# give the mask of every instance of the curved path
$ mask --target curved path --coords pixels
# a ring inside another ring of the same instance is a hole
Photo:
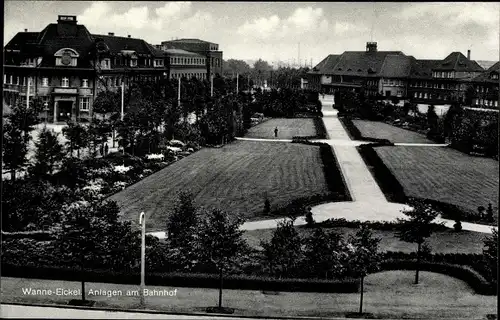
[[[371,142],[351,140],[337,116],[338,111],[332,108],[331,101],[323,101],[323,121],[327,131],[328,139],[310,140],[314,142],[322,142],[331,145],[339,163],[347,187],[353,200],[349,202],[334,202],[318,205],[311,208],[315,222],[321,222],[333,218],[343,218],[347,220],[372,221],[393,221],[398,218],[406,218],[402,211],[411,208],[405,204],[393,203],[388,201],[375,180],[356,148],[357,146]],[[245,230],[271,229],[276,227],[278,223],[286,218],[245,222],[240,229]],[[462,222],[463,230],[485,233],[492,233],[492,226]],[[446,144],[397,143],[394,145],[424,147],[446,147]],[[292,140],[280,139],[236,138],[240,140],[274,142],[291,142]],[[440,222],[449,228],[453,228],[454,221],[438,217],[435,222]],[[304,217],[298,217],[293,224],[298,225],[306,225]],[[166,238],[165,232],[149,233],[160,238]]]

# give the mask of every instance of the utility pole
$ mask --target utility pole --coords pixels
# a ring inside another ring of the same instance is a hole
[[[141,307],[144,307],[145,303],[144,299],[145,279],[145,230],[146,222],[145,213],[141,212],[140,216],[141,232],[141,285],[140,283],[141,288],[140,299]]]
[[[121,119],[122,125],[123,127],[124,115],[124,81],[122,81],[121,88]],[[125,145],[123,145],[122,148],[123,148],[122,153],[125,154]]]
[[[178,81],[178,106],[180,110],[181,104],[181,79],[179,76]]]
[[[238,95],[239,89],[239,73],[237,73],[236,84],[236,92]]]
[[[212,74],[211,76],[211,97],[213,97],[213,78],[214,78]]]
[[[30,86],[30,78],[28,75],[27,80],[27,85],[26,100],[26,104],[28,110],[29,108],[29,102]]]
[[[300,41],[298,44],[298,66],[300,69]]]

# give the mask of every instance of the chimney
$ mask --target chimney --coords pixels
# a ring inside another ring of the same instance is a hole
[[[113,32],[109,32],[108,35],[110,36],[114,36],[114,33]]]
[[[467,50],[467,59],[471,60],[470,59],[470,56],[471,50]]]
[[[131,35],[128,35],[128,38],[131,38]]]
[[[24,32],[28,32],[28,29],[24,29]]]
[[[57,31],[59,36],[76,36],[78,30],[76,16],[63,15],[59,15],[58,17],[57,24]]]
[[[366,45],[366,52],[377,52],[377,42],[367,42]]]

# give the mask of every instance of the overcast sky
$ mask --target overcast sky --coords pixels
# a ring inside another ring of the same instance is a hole
[[[499,60],[500,3],[364,3],[264,2],[141,2],[129,1],[125,2],[57,1],[5,1],[4,45],[17,33],[27,28],[31,31],[41,31],[47,24],[56,22],[58,14],[77,15],[78,22],[85,25],[91,33],[106,34],[113,31],[117,35],[141,38],[153,44],[174,38],[192,37],[218,43],[225,59],[257,59],[290,61],[298,59],[300,41],[300,59],[316,64],[328,54],[364,50],[366,42],[370,41],[373,29],[373,41],[377,41],[379,50],[398,50],[421,59],[442,59],[453,51],[460,51],[465,54],[470,48],[472,60]]]

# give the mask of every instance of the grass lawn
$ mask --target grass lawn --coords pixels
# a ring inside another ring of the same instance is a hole
[[[403,187],[407,196],[413,197],[426,198],[452,204],[469,211],[477,212],[477,207],[481,205],[485,207],[491,202],[497,219],[498,215],[499,163],[493,159],[475,157],[469,156],[450,148],[430,147],[415,147],[397,146],[395,147],[379,147],[374,149],[384,163],[393,173]]]
[[[496,314],[497,306],[495,296],[475,295],[465,282],[445,275],[427,272],[420,272],[421,285],[413,285],[414,271],[389,271],[370,275],[365,280],[364,311],[380,316],[388,317],[456,319],[461,318],[485,318],[485,314]],[[338,294],[282,292],[276,295],[266,295],[259,291],[241,290],[223,290],[223,306],[235,308],[235,315],[252,316],[342,316],[346,313],[358,311],[359,294]],[[155,296],[145,297],[146,309],[176,312],[204,312],[206,307],[218,305],[218,289],[155,287],[147,285],[147,289],[155,289],[159,291],[177,289],[176,296]],[[9,278],[2,278],[2,302],[7,303],[11,302],[65,304],[71,299],[78,299],[79,297],[49,295],[37,296],[22,294],[22,288],[50,289],[54,290],[58,288],[71,289],[80,289],[80,282],[75,282]],[[119,290],[123,296],[86,296],[96,302],[96,307],[106,307],[128,309],[139,308],[139,296],[125,296],[128,290],[138,290],[139,286],[95,283],[86,283],[86,290]]]
[[[270,119],[260,124],[249,129],[248,133],[244,136],[247,138],[263,138],[267,139],[274,138],[274,129],[278,127],[278,139],[291,139],[295,136],[312,136],[316,135],[316,131],[313,119],[311,118],[273,118],[275,119]]]
[[[483,241],[487,235],[482,233],[466,231],[462,231],[458,233],[450,229],[445,231],[435,232],[427,240],[431,247],[433,253],[482,253]],[[400,241],[394,231],[373,230],[373,235],[381,239],[380,248],[383,251],[392,251],[413,252],[417,249],[415,244]],[[256,247],[260,247],[260,240],[270,240],[275,229],[264,229],[258,230],[245,231],[244,237],[251,246]],[[346,240],[350,234],[354,235],[358,229],[354,228],[339,227],[337,228],[325,228],[324,231],[334,231],[342,235]],[[297,226],[298,233],[304,238],[309,236],[314,230]]]
[[[358,128],[362,136],[366,137],[382,139],[387,139],[394,143],[425,143],[434,144],[437,143],[428,139],[423,135],[419,133],[397,127],[381,122],[376,121],[358,120],[352,120],[353,124]]]
[[[168,215],[174,207],[178,191],[189,190],[194,196],[196,205],[207,207],[217,207],[247,219],[259,217],[264,209],[264,193],[269,197],[272,209],[285,204],[290,200],[311,195],[328,193],[320,156],[319,147],[299,144],[245,141],[236,141],[221,148],[205,148],[177,162],[110,197],[111,200],[116,200],[125,219],[138,223],[138,216],[141,211],[146,212],[148,231],[164,231]]]

